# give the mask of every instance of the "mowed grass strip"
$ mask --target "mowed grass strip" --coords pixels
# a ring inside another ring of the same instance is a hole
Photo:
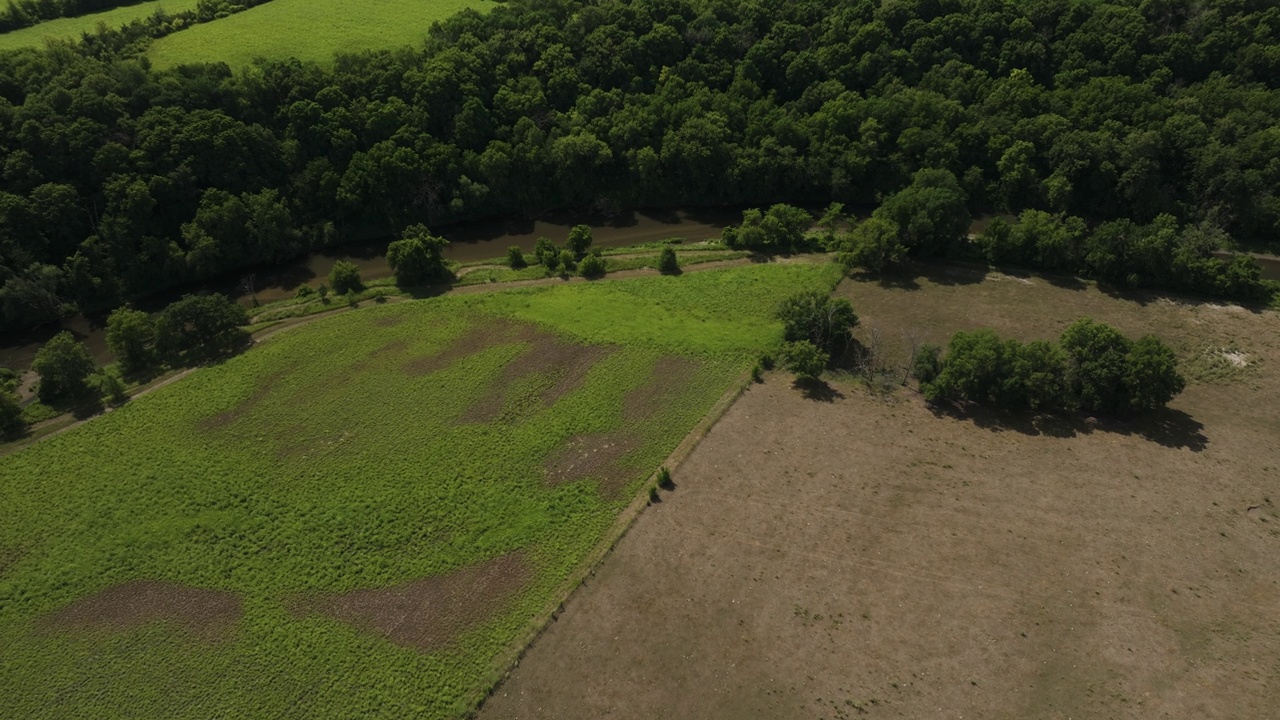
[[[171,14],[196,9],[197,0],[153,0],[76,17],[55,19],[0,35],[0,51],[43,47],[47,40],[78,40],[83,33],[95,31],[100,24],[116,29],[134,21],[146,18],[161,10]]]
[[[200,24],[157,40],[149,52],[155,67],[163,69],[183,64],[225,62],[233,68],[248,65],[258,57],[276,61],[293,58],[328,65],[336,54],[416,46],[422,42],[432,24],[467,8],[484,12],[495,4],[489,0],[368,0],[361,2],[346,0],[274,0],[212,22]]]
[[[765,265],[695,274],[565,285],[377,306],[320,320],[127,404],[110,414],[0,460],[0,688],[0,717],[451,717],[467,710],[497,676],[496,660],[550,603],[653,471],[715,402],[781,334],[770,313],[780,299],[799,288],[833,288],[840,274],[832,265]],[[553,475],[578,438],[624,438],[629,451],[580,475]],[[560,357],[578,345],[587,361],[570,384],[537,357]],[[118,599],[126,595],[162,605],[121,615]],[[202,595],[217,612],[202,629],[199,603],[162,604]],[[654,391],[658,375],[671,376],[670,387]]]

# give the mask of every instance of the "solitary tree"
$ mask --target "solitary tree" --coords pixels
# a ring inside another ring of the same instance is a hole
[[[17,435],[23,431],[26,425],[22,415],[22,409],[18,396],[6,390],[0,390],[0,437],[5,437]]]
[[[533,254],[538,263],[549,269],[553,269],[557,266],[560,255],[560,251],[550,239],[545,237],[538,237],[535,243]]]
[[[664,274],[674,274],[679,272],[680,268],[677,256],[674,248],[669,245],[665,245],[662,249],[659,255],[658,264],[659,271]]]
[[[900,230],[897,224],[884,218],[874,217],[860,224],[848,234],[844,250],[839,254],[838,259],[847,269],[861,268],[874,272],[881,272],[906,260],[907,251],[900,239]]]
[[[448,243],[444,238],[432,235],[424,225],[418,224],[406,228],[402,234],[402,238],[389,244],[387,253],[388,263],[395,273],[397,284],[403,286],[413,286],[450,279],[452,275],[443,258],[443,251]]]
[[[560,251],[557,264],[565,275],[571,272],[576,268],[576,262],[572,251],[567,248]]]
[[[126,307],[121,307],[111,313],[108,319],[105,336],[108,347],[119,363],[123,373],[135,373],[144,370],[154,363],[155,324],[150,315],[144,312]]]
[[[583,223],[575,226],[571,229],[565,246],[572,252],[575,259],[581,259],[586,255],[591,246],[593,240],[591,228]]]
[[[363,284],[358,266],[348,261],[340,260],[335,263],[328,277],[328,283],[334,293],[345,294],[349,292],[358,292],[363,289]]]
[[[579,272],[583,277],[592,278],[602,277],[606,272],[606,265],[605,261],[601,256],[594,254],[587,254],[581,261],[579,265]]]
[[[156,319],[157,348],[159,352],[176,360],[210,357],[231,352],[240,347],[249,337],[242,326],[248,323],[247,310],[220,294],[202,296],[188,295],[167,307]]]
[[[508,248],[507,257],[507,262],[510,268],[515,269],[521,269],[527,267],[527,262],[520,247],[512,245]]]
[[[55,336],[38,351],[31,368],[41,376],[38,392],[41,402],[49,402],[61,399],[77,399],[85,396],[90,389],[87,380],[94,370],[95,365],[88,349],[69,332],[63,331]]]

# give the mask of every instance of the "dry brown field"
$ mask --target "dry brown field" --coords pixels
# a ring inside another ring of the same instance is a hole
[[[910,387],[875,393],[853,378],[837,378],[825,399],[809,398],[778,373],[746,392],[673,475],[676,486],[647,510],[478,712],[486,720],[513,718],[1280,718],[1280,315],[1214,304],[1110,296],[1089,285],[943,268],[893,286],[848,280],[837,291],[851,299],[861,317],[860,340],[877,343],[890,367],[919,342],[942,343],[955,330],[987,326],[1019,339],[1052,338],[1081,314],[1114,324],[1128,334],[1156,333],[1177,349],[1191,382],[1166,413],[1141,421],[1123,422],[957,414],[931,409]]]

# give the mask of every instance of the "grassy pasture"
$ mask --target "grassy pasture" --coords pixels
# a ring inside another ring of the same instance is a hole
[[[0,717],[450,717],[465,711],[497,676],[495,664],[557,595],[648,477],[722,394],[780,334],[769,313],[780,298],[801,287],[833,288],[840,273],[831,265],[764,265],[687,275],[561,285],[384,305],[327,318],[273,338],[247,353],[156,391],[74,430],[0,459],[0,688]],[[388,589],[393,593],[434,592],[444,627],[427,628],[425,645],[413,646],[343,615],[343,599]],[[603,437],[628,443],[611,468],[553,483],[550,468],[581,440]],[[538,342],[576,365],[567,385],[551,363],[521,370]],[[667,367],[688,368],[680,378],[668,378]]]
[[[151,47],[150,56],[157,68],[167,68],[186,63],[225,62],[234,67],[246,66],[257,58],[280,60],[291,58],[328,64],[336,54],[414,46],[421,43],[432,24],[469,7],[482,11],[494,5],[490,0],[368,0],[359,4],[346,0],[273,0],[264,4],[209,23],[203,23],[160,39]]]
[[[115,29],[132,22],[146,18],[160,10],[173,13],[195,9],[198,0],[153,0],[71,18],[59,18],[0,35],[0,52],[31,47],[42,47],[47,39],[59,40],[78,39],[83,33],[95,31],[100,23]]]

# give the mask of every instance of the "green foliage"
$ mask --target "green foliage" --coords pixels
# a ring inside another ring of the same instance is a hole
[[[304,284],[299,286],[295,292],[295,299],[304,300],[314,297],[317,293],[316,289],[308,285]]]
[[[538,264],[542,265],[549,270],[553,270],[559,265],[560,251],[554,243],[548,238],[544,237],[540,237],[535,241],[534,252],[534,256]]]
[[[680,270],[680,265],[674,248],[669,245],[662,248],[659,254],[658,265],[658,270],[664,274],[677,274]]]
[[[99,396],[109,404],[115,406],[121,405],[129,399],[125,386],[121,379],[113,373],[106,370],[100,370],[90,377],[90,385],[98,392]]]
[[[527,267],[527,262],[520,247],[512,245],[508,248],[507,255],[507,263],[510,268],[514,270],[518,270]]]
[[[63,716],[197,718],[215,716],[377,717],[388,708],[411,708],[414,717],[449,718],[464,714],[492,684],[495,665],[560,592],[670,453],[781,332],[767,310],[797,287],[831,287],[840,277],[830,266],[761,265],[675,277],[656,276],[605,283],[574,283],[398,303],[341,313],[273,337],[247,352],[192,373],[85,424],[0,459],[0,548],[23,548],[22,560],[7,567],[0,588],[0,658],[11,681],[0,695],[0,716],[36,718],[57,704]],[[447,573],[514,552],[524,553],[529,580],[447,648],[429,652],[407,649],[345,622],[290,611],[294,597],[393,587]],[[216,642],[163,621],[113,633],[40,633],[31,628],[52,611],[111,586],[139,578],[231,592],[243,600],[243,614],[226,639]],[[539,369],[515,384],[503,383],[504,373],[528,352],[528,342],[510,336],[423,374],[420,364],[472,333],[496,332],[510,320],[536,320],[564,344],[587,342],[609,346],[572,389],[548,405],[541,399],[554,380]],[[546,465],[576,438],[613,434],[636,443],[621,459],[620,491],[609,491],[596,479],[548,483]],[[631,420],[622,411],[629,394],[648,385],[661,358],[674,352],[695,363],[698,370],[667,392],[653,415]],[[495,390],[502,399],[500,416],[488,422],[467,416]]]
[[[670,471],[666,466],[661,466],[657,475],[657,486],[664,489],[672,489],[674,485]]]
[[[729,247],[769,252],[786,252],[797,248],[802,244],[805,231],[812,225],[812,216],[805,210],[784,204],[775,204],[766,211],[751,209],[743,212],[743,222],[737,226],[726,227],[723,232],[723,240]]]
[[[315,289],[322,302],[327,304],[328,302],[329,288],[327,284],[322,283]]]
[[[203,296],[188,295],[167,307],[155,318],[156,346],[161,355],[177,362],[197,361],[231,353],[241,348],[249,337],[242,327],[249,322],[246,309],[217,293]]]
[[[845,238],[843,250],[837,258],[849,271],[859,267],[874,272],[881,272],[901,263],[907,258],[907,249],[900,240],[900,230],[896,223],[879,217],[873,217],[854,228]]]
[[[3,388],[0,392],[0,437],[11,437],[19,435],[26,429],[26,422],[23,417],[23,410],[17,395]]]
[[[828,293],[815,290],[801,292],[790,296],[777,306],[776,317],[784,323],[784,340],[789,342],[808,341],[829,354],[838,356],[844,353],[850,343],[852,330],[859,322],[850,302],[843,298],[834,298]]]
[[[332,288],[333,292],[342,295],[353,292],[359,292],[364,287],[359,268],[354,263],[339,259],[334,265],[328,277],[328,285]]]
[[[452,273],[447,267],[443,258],[443,251],[449,242],[443,238],[432,235],[424,225],[418,224],[406,228],[402,234],[402,238],[389,244],[387,254],[388,263],[395,273],[397,284],[403,287],[408,287],[452,279]],[[357,285],[350,289],[357,291],[361,288],[357,277]],[[339,286],[334,282],[335,289]]]
[[[921,381],[921,390],[929,401],[987,404],[1000,407],[1044,411],[1079,410],[1090,414],[1111,415],[1151,412],[1164,406],[1186,387],[1174,353],[1158,339],[1149,335],[1134,343],[1109,326],[1083,317],[1064,330],[1060,344],[1039,340],[1023,344],[1013,340],[1003,341],[990,329],[956,333],[951,340],[945,357],[939,360],[936,347],[923,347],[915,360],[914,372]]]
[[[121,307],[111,313],[108,318],[105,335],[107,345],[125,373],[136,373],[148,369],[156,362],[155,351],[156,331],[154,322],[149,314],[126,307]]]
[[[575,269],[577,264],[573,252],[567,248],[561,250],[557,262],[551,267],[559,267],[562,273],[567,275]]]
[[[941,348],[935,345],[926,344],[919,347],[911,360],[911,375],[915,377],[922,387],[934,381],[941,371]]]
[[[579,272],[583,277],[592,278],[596,278],[603,277],[606,272],[606,265],[605,261],[601,256],[593,254],[589,254],[580,261]]]
[[[63,331],[51,338],[37,353],[32,363],[32,368],[40,377],[38,392],[41,401],[46,403],[62,400],[75,400],[85,397],[89,392],[88,378],[95,371],[95,365],[87,348],[69,332]]]
[[[586,225],[580,224],[574,226],[570,231],[566,243],[566,249],[572,252],[574,259],[582,259],[587,253],[591,246],[593,240],[591,228]]]
[[[808,340],[800,340],[784,344],[781,352],[781,356],[784,366],[800,380],[805,381],[818,380],[830,361],[830,355],[819,347]]]
[[[909,186],[885,199],[884,203],[875,211],[874,217],[893,222],[898,228],[900,241],[908,253],[922,257],[938,256],[950,252],[966,234],[971,220],[965,193],[952,173],[944,169],[923,169],[915,173]]]

